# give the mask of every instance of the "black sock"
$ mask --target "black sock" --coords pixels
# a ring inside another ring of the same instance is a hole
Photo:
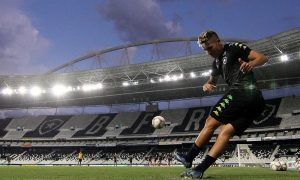
[[[194,143],[192,147],[189,151],[186,156],[186,160],[190,162],[192,162],[197,155],[198,155],[202,148],[200,148]]]
[[[195,170],[203,172],[211,166],[216,160],[217,159],[208,155],[206,155],[206,156],[202,162],[194,168]]]

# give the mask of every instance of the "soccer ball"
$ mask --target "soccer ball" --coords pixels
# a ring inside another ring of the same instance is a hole
[[[160,129],[164,127],[165,127],[165,119],[161,116],[155,116],[152,120],[152,126],[156,129]]]
[[[281,167],[281,165],[279,161],[273,161],[272,163],[271,161],[270,168],[275,171],[279,171]]]
[[[280,161],[281,166],[280,170],[282,171],[286,171],[287,169],[287,163],[283,161]]]
[[[270,166],[272,170],[277,171],[286,171],[287,170],[287,166],[286,162],[282,161],[275,161],[271,162]]]

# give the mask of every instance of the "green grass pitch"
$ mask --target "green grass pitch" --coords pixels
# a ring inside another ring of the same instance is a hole
[[[182,179],[179,174],[185,170],[183,167],[88,167],[84,166],[80,167],[56,166],[57,167],[29,166],[0,166],[0,179],[3,180],[103,180],[171,180]],[[300,180],[300,173],[295,171],[275,172],[268,168],[229,168],[227,167],[219,168],[211,167],[204,175],[204,179],[213,180],[213,179],[222,180],[296,180]]]

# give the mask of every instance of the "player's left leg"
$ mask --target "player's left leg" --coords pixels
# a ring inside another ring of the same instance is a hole
[[[215,161],[224,151],[226,146],[228,143],[230,138],[235,134],[235,130],[233,126],[231,124],[221,125],[221,130],[218,136],[216,141],[213,146],[210,150],[208,154],[200,164],[194,168],[188,171],[181,174],[182,178],[183,177],[202,178],[203,174]]]

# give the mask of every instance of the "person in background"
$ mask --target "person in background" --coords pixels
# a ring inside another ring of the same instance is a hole
[[[78,161],[78,165],[80,165],[80,167],[83,159],[83,152],[80,150],[77,157]]]

